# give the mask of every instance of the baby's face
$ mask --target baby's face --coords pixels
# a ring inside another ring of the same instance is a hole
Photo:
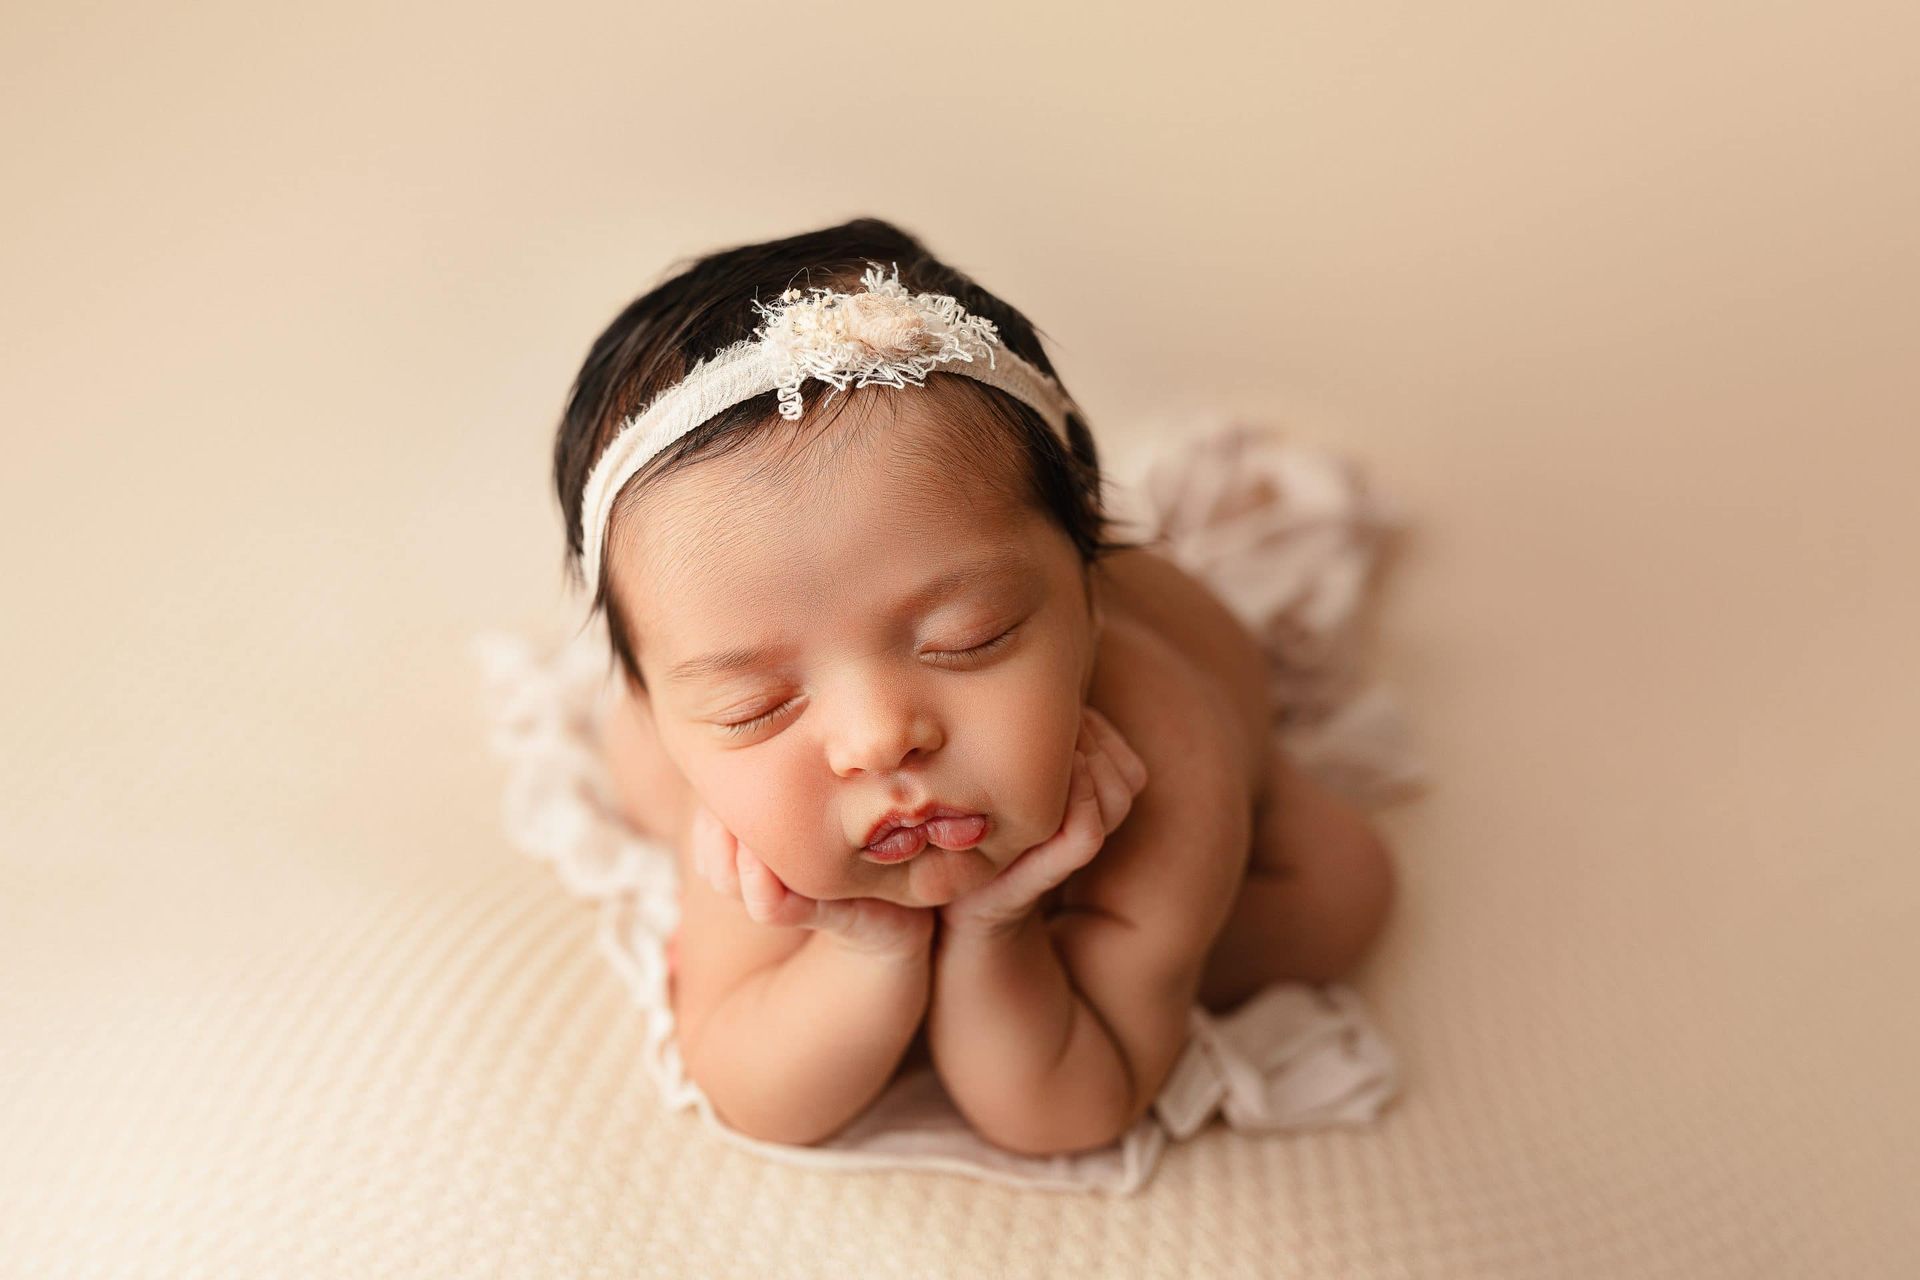
[[[909,906],[939,906],[977,887],[1060,826],[1098,628],[1081,560],[1064,531],[1026,503],[1011,472],[1003,479],[946,456],[937,376],[924,388],[866,388],[826,430],[790,457],[791,430],[778,425],[741,447],[649,484],[615,532],[612,567],[663,746],[708,807],[793,890],[814,898],[878,897]],[[907,861],[886,863],[863,852],[873,826],[889,811],[932,804],[986,816],[985,836],[968,848],[943,848],[929,840]]]

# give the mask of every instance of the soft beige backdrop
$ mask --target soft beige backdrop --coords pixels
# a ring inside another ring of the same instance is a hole
[[[1920,240],[1915,9],[1893,4],[1022,6],[153,6],[24,0],[0,12],[0,388],[8,452],[0,474],[0,1275],[17,1276],[1130,1275],[1493,1276],[1912,1275],[1920,1268],[1916,1017],[1920,594],[1915,591]],[[688,1115],[662,1116],[634,1064],[639,1027],[580,906],[502,840],[465,637],[478,629],[569,623],[547,450],[565,387],[598,328],[678,256],[868,212],[896,219],[1029,311],[1112,446],[1196,408],[1251,411],[1361,457],[1413,514],[1418,535],[1390,582],[1378,651],[1436,774],[1427,798],[1383,814],[1404,866],[1403,910],[1361,985],[1407,1061],[1406,1097],[1375,1130],[1261,1142],[1219,1132],[1174,1150],[1144,1194],[1117,1206],[942,1178],[799,1173],[714,1145]]]

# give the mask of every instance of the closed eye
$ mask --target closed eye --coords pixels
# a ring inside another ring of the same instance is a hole
[[[987,642],[966,649],[949,651],[928,651],[925,656],[936,659],[942,665],[951,660],[968,660],[978,658],[998,649],[1008,642],[1020,625],[1016,625]]]
[[[928,651],[924,656],[935,659],[938,665],[976,660],[1005,646],[1019,629],[1019,623],[990,640],[965,649],[946,651]],[[734,737],[745,736],[769,724],[789,708],[801,700],[800,696],[791,698],[761,714],[741,722],[716,724],[723,734]]]
[[[791,698],[766,712],[745,721],[734,723],[722,723],[715,725],[724,733],[730,736],[743,736],[769,723],[788,707],[797,702],[799,697]]]

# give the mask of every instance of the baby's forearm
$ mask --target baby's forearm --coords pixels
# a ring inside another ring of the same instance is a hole
[[[1013,932],[996,936],[942,931],[936,945],[928,1023],[928,1046],[935,1071],[958,1108],[984,1137],[1007,1149],[1032,1154],[1051,1154],[1101,1146],[1115,1140],[1131,1106],[1131,1084],[1125,1060],[1097,1015],[1076,991],[1054,947],[1044,919],[1035,911]]]
[[[830,1137],[866,1108],[885,1087],[923,1021],[929,1003],[929,953],[924,949],[914,956],[890,958],[854,951],[830,934],[818,931],[784,961],[750,976],[724,998],[702,1022],[696,1043],[681,1048],[687,1068],[728,1125],[764,1141],[809,1145]]]

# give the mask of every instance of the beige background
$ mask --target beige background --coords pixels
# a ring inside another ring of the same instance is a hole
[[[1906,5],[1304,6],[715,6],[83,5],[34,1],[0,13],[0,379],[8,456],[0,472],[0,708],[0,1274],[19,1276],[1045,1275],[1898,1276],[1919,1269],[1915,974],[1920,598],[1915,592],[1920,226],[1916,10]],[[1389,584],[1378,653],[1435,771],[1428,796],[1382,814],[1404,866],[1403,908],[1360,985],[1407,1062],[1406,1097],[1376,1129],[1261,1142],[1217,1131],[1173,1151],[1145,1193],[1119,1206],[941,1178],[797,1173],[715,1145],[688,1115],[662,1116],[634,1063],[640,1028],[577,903],[503,840],[465,637],[480,628],[556,629],[572,621],[547,455],[565,387],[599,327],[681,255],[864,213],[894,218],[1029,312],[1114,449],[1193,409],[1241,409],[1357,455],[1411,511],[1418,534]]]

